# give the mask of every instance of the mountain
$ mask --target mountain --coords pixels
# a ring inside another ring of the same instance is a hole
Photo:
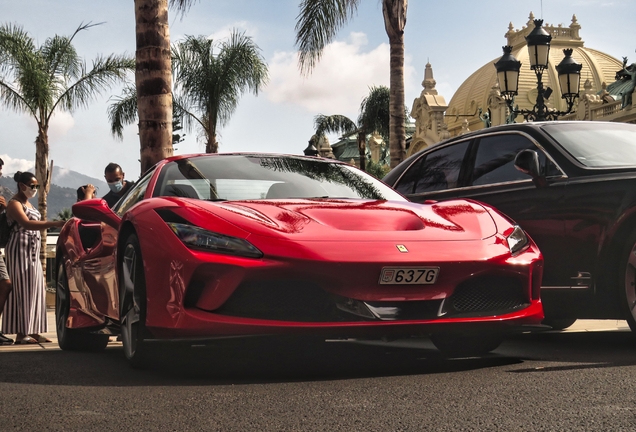
[[[52,179],[52,183],[58,186],[75,189],[75,190],[79,187],[90,183],[94,185],[98,188],[97,192],[97,196],[104,196],[108,191],[107,184],[102,180],[90,177],[75,171],[68,169],[54,166]]]

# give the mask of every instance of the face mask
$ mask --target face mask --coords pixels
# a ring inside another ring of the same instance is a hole
[[[123,180],[119,180],[121,181],[111,182],[113,183],[108,183],[109,189],[114,193],[118,193],[122,190],[123,186]]]
[[[30,199],[31,198],[35,197],[37,193],[37,189],[32,189],[28,187],[27,187],[24,192],[25,196]]]

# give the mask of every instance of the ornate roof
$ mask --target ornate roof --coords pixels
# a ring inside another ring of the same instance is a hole
[[[572,47],[574,59],[583,65],[581,72],[581,84],[589,78],[593,92],[601,91],[603,83],[612,83],[615,79],[615,73],[622,68],[622,62],[607,54],[584,46],[584,42],[579,35],[580,27],[575,14],[569,27],[546,24],[542,27],[552,35],[549,64],[543,76],[544,87],[552,87],[553,93],[548,102],[547,106],[565,111],[567,107],[561,96],[556,67],[564,57],[563,49]],[[495,63],[501,55],[486,64],[471,75],[458,89],[450,101],[446,114],[446,121],[449,130],[453,136],[461,133],[463,120],[468,118],[470,130],[482,129],[483,123],[479,118],[478,108],[488,110],[488,99],[493,87],[497,85]],[[520,109],[531,109],[536,101],[537,91],[537,82],[535,74],[529,67],[530,63],[525,37],[534,29],[534,16],[531,11],[528,23],[519,30],[515,30],[511,22],[506,34],[507,44],[513,47],[512,54],[522,63],[519,80],[519,93],[515,100]],[[473,116],[461,117],[468,114]]]

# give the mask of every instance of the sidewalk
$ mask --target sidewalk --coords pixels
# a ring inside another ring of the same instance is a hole
[[[630,331],[630,328],[625,320],[577,320],[572,326],[562,331],[563,332],[587,332],[610,331]]]
[[[50,350],[60,350],[57,338],[55,322],[55,313],[54,309],[50,308],[47,311],[47,316],[48,332],[41,334],[52,341],[52,343],[15,345],[4,346],[0,346],[0,353],[5,352],[27,351]],[[112,337],[113,342],[109,342],[109,346],[121,346],[121,342],[114,342],[115,337]],[[14,340],[16,335],[6,335]]]

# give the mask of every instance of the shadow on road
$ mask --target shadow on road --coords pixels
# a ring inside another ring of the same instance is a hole
[[[222,385],[285,382],[297,382],[447,373],[505,366],[509,366],[508,373],[546,373],[567,370],[616,367],[636,364],[636,339],[628,332],[594,332],[521,335],[508,340],[492,354],[481,358],[446,359],[426,340],[389,343],[366,344],[343,342],[305,344],[289,340],[267,339],[217,342],[203,347],[181,348],[169,347],[164,355],[156,360],[149,370],[141,371],[130,368],[125,359],[121,347],[111,347],[101,353],[90,353],[55,351],[36,351],[4,353],[0,355],[0,382],[55,385],[90,386],[109,386]]]
[[[593,369],[636,365],[636,336],[631,332],[573,332],[528,334],[516,337],[506,342],[497,352],[502,355],[519,357],[524,360],[559,363],[558,365],[544,364],[539,366],[522,369],[516,369],[509,372],[518,373],[544,373],[570,370]]]
[[[446,359],[433,347],[407,348],[384,345],[380,346],[339,342],[306,345],[287,341],[265,339],[237,342],[220,342],[209,346],[185,349],[168,349],[168,354],[157,359],[149,370],[141,371],[130,368],[120,347],[112,347],[101,353],[90,353],[55,351],[38,351],[3,353],[1,357],[0,382],[80,386],[115,386],[216,385],[335,380],[358,378],[445,373],[517,364],[522,362],[517,358],[493,354],[482,358]]]

